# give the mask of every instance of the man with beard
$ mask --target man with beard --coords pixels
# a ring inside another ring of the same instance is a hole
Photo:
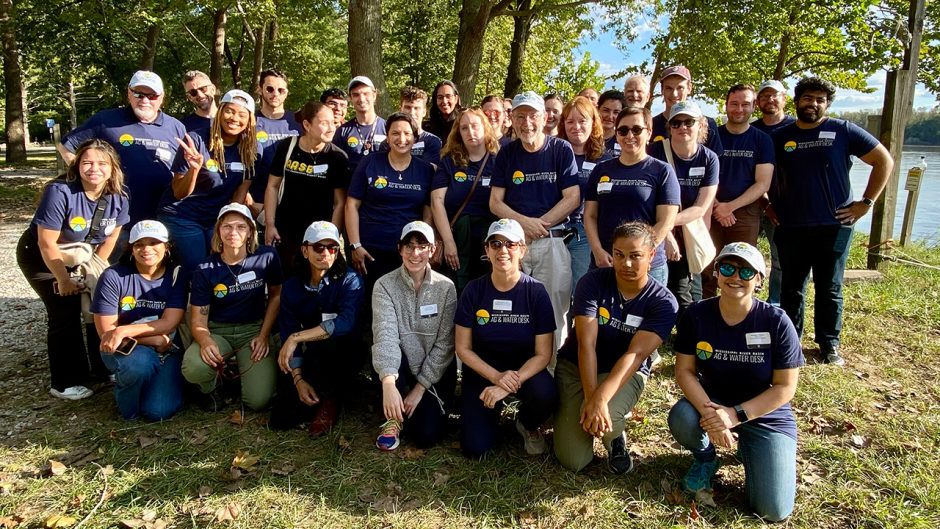
[[[625,106],[642,108],[648,105],[650,98],[650,86],[649,82],[645,76],[639,74],[635,74],[626,79],[624,86],[624,96]]]
[[[263,226],[263,217],[264,196],[277,142],[285,138],[299,135],[302,129],[294,117],[294,112],[285,110],[285,102],[289,93],[287,75],[275,69],[268,69],[260,73],[257,94],[260,95],[261,102],[256,111],[256,138],[262,151],[258,153],[258,160],[249,190],[248,205],[258,221]]]
[[[81,125],[66,135],[57,147],[66,163],[71,163],[75,149],[85,141],[95,138],[105,141],[112,145],[119,155],[130,200],[130,225],[142,220],[155,218],[158,201],[172,179],[171,165],[179,147],[178,140],[184,138],[186,131],[181,122],[160,110],[164,99],[164,88],[161,78],[153,72],[142,70],[135,73],[128,84],[127,95],[129,106],[99,111]],[[122,230],[122,235],[112,255],[120,256],[128,238]]]
[[[371,79],[365,76],[356,76],[348,84],[347,90],[356,115],[350,120],[344,123],[336,132],[333,139],[333,143],[342,149],[348,156],[349,169],[352,174],[361,160],[371,152],[375,152],[386,138],[385,120],[377,115],[375,109],[375,102],[378,93]]]
[[[648,146],[648,152],[654,143],[669,137],[668,119],[673,105],[679,102],[687,100],[692,93],[693,87],[690,71],[683,65],[676,65],[664,69],[660,78],[661,91],[665,107],[663,112],[653,117],[652,123],[651,140]],[[717,122],[712,118],[706,116],[708,127],[708,133],[704,145],[720,156],[723,149],[718,133]]]
[[[719,178],[716,198],[712,212],[711,237],[717,249],[733,242],[744,242],[756,246],[760,225],[761,210],[758,201],[768,190],[772,180],[774,167],[773,146],[768,135],[751,126],[749,120],[754,111],[755,92],[751,85],[739,84],[731,87],[726,96],[727,123],[717,130],[724,150],[719,159]],[[703,297],[707,298],[716,295],[717,278],[710,274],[704,274]]]
[[[852,237],[853,225],[868,212],[885,187],[894,164],[890,154],[872,135],[851,122],[827,117],[826,112],[834,100],[835,88],[830,82],[816,77],[808,77],[799,81],[795,89],[797,121],[774,132],[772,136],[777,165],[770,195],[780,222],[775,234],[783,271],[781,304],[801,336],[803,328],[805,287],[811,270],[815,289],[814,318],[815,338],[824,361],[836,365],[845,364],[839,350],[843,305],[842,288],[844,271]],[[849,176],[853,155],[872,167],[866,187],[860,195],[853,194]]]
[[[200,71],[193,70],[184,73],[183,86],[184,92],[187,98],[194,106],[194,112],[179,119],[188,132],[210,127],[212,118],[217,112],[215,97],[217,89],[206,74]]]

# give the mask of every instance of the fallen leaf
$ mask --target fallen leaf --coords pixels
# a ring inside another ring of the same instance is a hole
[[[156,519],[157,513],[153,510],[144,510],[141,515],[141,519],[147,522],[152,522]]]
[[[848,432],[855,431],[857,428],[853,423],[847,420],[844,420],[841,427],[844,432]]]
[[[228,421],[232,424],[240,426],[244,424],[245,418],[241,410],[235,409],[229,417]]]
[[[917,438],[913,440],[906,441],[900,444],[905,448],[911,450],[919,450],[924,448]]]
[[[108,465],[106,466],[101,468],[100,471],[103,475],[111,475],[114,473],[114,469],[112,465]]]
[[[25,517],[18,515],[12,515],[12,516],[0,518],[0,527],[7,529],[12,529],[17,526],[25,520]]]
[[[156,443],[158,439],[156,437],[152,437],[144,435],[140,435],[138,438],[138,442],[141,448],[145,448],[152,445]]]
[[[703,489],[696,492],[695,497],[695,502],[692,504],[696,503],[710,507],[717,507],[716,503],[714,499],[712,490]]]
[[[698,520],[701,516],[697,509],[695,501],[694,500],[691,504],[689,516],[690,520],[694,522]]]
[[[198,497],[201,498],[211,495],[213,491],[210,487],[203,485],[198,488],[197,493]]]
[[[589,503],[582,506],[578,511],[581,517],[585,518],[589,518],[593,517],[594,513],[594,505]]]
[[[87,497],[85,494],[78,494],[70,501],[69,505],[72,509],[76,509],[80,507],[84,502]]]
[[[230,503],[216,511],[216,522],[232,521],[237,520],[240,514],[240,508],[235,502],[230,502]]]
[[[341,435],[338,439],[337,441],[337,445],[340,450],[347,450],[351,447],[351,443],[345,436]]]
[[[810,472],[808,473],[803,473],[800,478],[808,485],[813,485],[823,479],[822,475],[815,473]]]
[[[403,502],[398,508],[399,511],[411,511],[416,510],[420,508],[424,505],[422,501],[416,498]]]
[[[0,481],[0,494],[9,494],[14,488],[14,483],[7,481]]]
[[[143,527],[147,524],[143,519],[123,519],[119,522],[122,526],[128,529],[138,529]]]
[[[638,488],[638,492],[641,497],[651,496],[654,492],[654,486],[648,481],[644,481],[640,483]]]
[[[645,415],[640,412],[637,408],[633,408],[629,416],[630,419],[636,422],[644,422],[646,418]]]
[[[150,524],[148,524],[147,529],[166,529],[168,523],[161,519],[156,519]]]
[[[850,440],[851,444],[857,448],[865,448],[869,446],[871,442],[870,439],[858,434],[856,434],[851,436]]]
[[[208,439],[208,433],[204,430],[198,430],[192,435],[194,436],[190,439],[190,443],[194,445],[200,445],[205,443]]]
[[[530,511],[523,511],[518,514],[518,520],[521,527],[529,529],[537,527],[538,518],[537,518],[536,514]]]
[[[68,468],[64,464],[58,461],[54,460],[48,460],[47,468],[46,466],[44,474],[48,476],[58,476],[64,474]]]
[[[47,529],[62,529],[69,528],[77,522],[75,518],[63,515],[52,515],[45,519],[43,526]]]
[[[386,495],[379,498],[371,504],[374,510],[388,512],[394,512],[397,510],[398,496]]]
[[[258,463],[260,456],[251,455],[248,451],[237,450],[231,466],[246,471],[251,471],[253,466]]]
[[[402,449],[396,451],[400,458],[408,460],[415,460],[420,458],[425,455],[425,450],[409,446]]]
[[[370,504],[374,502],[376,497],[374,491],[371,487],[367,487],[362,489],[357,496],[358,500],[363,503],[368,503]]]
[[[432,485],[435,487],[440,487],[446,484],[450,477],[448,473],[441,471],[436,471],[433,475],[433,480]]]

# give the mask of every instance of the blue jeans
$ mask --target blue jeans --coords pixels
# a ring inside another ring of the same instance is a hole
[[[576,289],[578,281],[586,274],[589,269],[592,257],[589,240],[586,237],[582,221],[574,221],[569,224],[569,227],[574,228],[577,233],[567,244],[571,259],[572,294]]]
[[[745,489],[748,505],[759,516],[769,521],[779,521],[788,517],[793,510],[796,488],[796,440],[784,434],[753,424],[746,423],[734,428],[738,436],[738,456],[745,468]],[[716,456],[715,448],[704,431],[699,425],[700,414],[690,402],[683,398],[674,405],[669,414],[668,423],[672,435],[679,444],[692,452],[694,458],[701,462],[713,461]]]
[[[778,247],[774,240],[775,226],[764,214],[761,220],[761,228],[764,232],[768,240],[770,246],[771,260],[771,271],[768,280],[769,293],[768,293],[767,302],[776,306],[780,305],[780,297],[782,277],[782,269],[780,264]]]
[[[842,290],[844,273],[852,236],[852,226],[833,226],[791,227],[778,226],[775,231],[775,241],[778,247],[782,267],[781,306],[789,316],[799,336],[803,333],[805,292],[811,270],[815,289],[814,316],[815,340],[824,353],[839,346],[842,324],[843,302]]]
[[[167,227],[175,253],[176,252],[177,260],[184,270],[191,271],[208,257],[213,234],[214,226],[206,228],[199,223],[191,220],[160,214],[157,219]]]
[[[183,406],[183,380],[181,372],[182,353],[178,352],[161,357],[153,348],[138,344],[130,355],[100,353],[105,366],[115,375],[115,398],[121,417],[130,420],[141,416],[148,420],[157,421],[168,419]]]
[[[657,280],[661,285],[666,286],[668,281],[669,272],[668,267],[668,263],[663,263],[661,266],[651,267],[648,273],[649,276]]]

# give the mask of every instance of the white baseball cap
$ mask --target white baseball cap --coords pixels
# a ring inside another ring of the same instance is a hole
[[[371,79],[365,76],[356,76],[348,82],[347,92],[351,91],[355,86],[360,85],[365,85],[370,88],[375,89],[374,83],[371,80]]]
[[[521,226],[516,220],[504,218],[492,223],[487,231],[486,240],[490,240],[494,235],[501,235],[511,242],[519,242],[525,239],[525,235]]]
[[[220,104],[229,103],[235,104],[243,107],[251,113],[254,113],[255,109],[255,102],[251,95],[244,91],[238,89],[234,89],[227,92],[221,99]]]
[[[687,115],[690,117],[697,119],[702,117],[703,113],[700,108],[696,103],[687,100],[675,103],[670,110],[669,120],[670,120],[679,115]]]
[[[217,220],[222,218],[225,214],[232,212],[237,213],[243,216],[251,222],[252,226],[256,225],[248,207],[242,204],[233,202],[221,208],[221,209],[217,217]]]
[[[724,246],[718,255],[715,260],[716,265],[721,262],[723,258],[730,257],[735,257],[742,260],[756,270],[763,277],[766,273],[766,265],[762,254],[756,247],[744,242],[735,242]]]
[[[304,243],[315,243],[324,240],[331,240],[340,243],[339,233],[337,227],[330,222],[324,221],[316,221],[307,227],[304,233],[303,240]]]
[[[130,245],[144,238],[152,238],[164,243],[169,241],[169,236],[167,228],[160,222],[153,220],[144,220],[135,224],[130,231],[129,241]]]
[[[758,87],[757,94],[759,94],[764,90],[769,88],[774,90],[780,93],[786,93],[786,89],[780,81],[774,79],[765,81]]]
[[[511,109],[514,110],[521,106],[528,106],[538,111],[543,112],[545,111],[544,99],[534,91],[525,91],[515,96],[512,101]]]
[[[128,88],[142,87],[147,87],[153,90],[156,94],[161,95],[164,93],[164,89],[162,79],[154,72],[146,70],[139,70],[133,74],[128,85]]]
[[[434,244],[435,242],[434,232],[431,226],[422,221],[413,221],[404,226],[401,233],[400,242],[405,242],[407,238],[411,233],[415,232],[419,233],[425,237],[429,243]]]

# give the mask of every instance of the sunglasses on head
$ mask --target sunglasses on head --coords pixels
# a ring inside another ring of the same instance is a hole
[[[685,127],[690,128],[694,126],[697,120],[693,118],[687,119],[676,119],[670,120],[669,124],[671,128],[676,129],[684,126]]]
[[[732,277],[736,272],[739,278],[744,281],[749,281],[757,275],[757,271],[752,268],[745,266],[738,266],[729,262],[724,262],[719,264],[718,269],[719,273],[724,277],[728,278]]]
[[[521,242],[504,241],[497,239],[492,239],[486,243],[490,248],[497,251],[504,247],[508,250],[512,250],[516,248],[521,245]]]
[[[278,88],[269,85],[265,87],[265,91],[269,93],[269,94],[273,94],[276,92],[281,95],[283,95],[287,93],[287,88],[280,87]]]
[[[149,93],[145,93],[132,90],[132,94],[136,99],[140,100],[145,98],[151,101],[155,101],[161,97],[161,94]]]
[[[205,85],[200,87],[194,88],[187,91],[187,94],[192,97],[198,97],[202,93],[206,93],[211,85]]]
[[[331,244],[311,243],[313,244],[305,244],[309,247],[317,254],[322,253],[324,250],[328,252],[332,255],[335,255],[339,249],[339,245]]]
[[[647,127],[635,126],[630,127],[622,126],[615,129],[617,135],[625,137],[632,133],[635,136],[639,136]]]

